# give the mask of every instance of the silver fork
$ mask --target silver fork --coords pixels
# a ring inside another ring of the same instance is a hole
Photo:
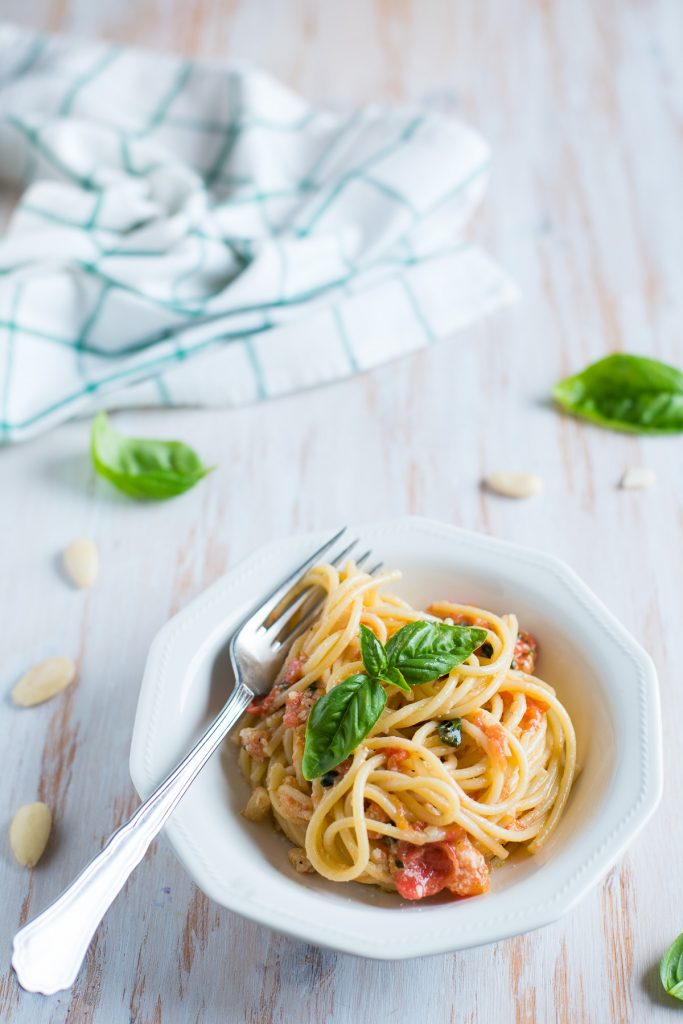
[[[259,607],[242,622],[231,639],[229,653],[236,684],[224,707],[189,753],[138,808],[127,822],[114,832],[102,850],[83,870],[63,893],[41,914],[18,932],[14,939],[12,964],[20,984],[26,990],[48,995],[70,987],[74,982],[95,931],[109,907],[193,781],[252,700],[269,689],[275,674],[295,639],[312,623],[324,600],[320,588],[298,587],[306,571],[336,546],[345,532],[345,527],[319,548],[269,594]],[[355,540],[329,561],[339,566],[356,544]],[[363,564],[371,556],[369,551],[355,561]],[[381,563],[371,568],[373,574],[381,567]]]

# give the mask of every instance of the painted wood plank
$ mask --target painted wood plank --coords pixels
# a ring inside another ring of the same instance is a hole
[[[415,101],[475,121],[494,145],[495,165],[489,195],[472,231],[517,277],[526,298],[520,307],[448,343],[358,379],[258,407],[229,411],[125,414],[118,418],[124,429],[180,434],[221,468],[193,493],[161,507],[132,505],[92,477],[86,458],[87,424],[73,423],[20,448],[2,451],[0,680],[5,694],[27,664],[48,653],[68,652],[79,660],[79,680],[68,696],[28,712],[0,703],[0,727],[5,738],[1,820],[7,824],[16,805],[41,797],[55,809],[56,832],[45,860],[30,876],[13,864],[7,843],[0,854],[0,931],[5,951],[17,926],[46,904],[135,805],[126,762],[139,681],[149,641],[165,619],[248,552],[273,535],[408,512],[424,514],[549,550],[570,562],[650,651],[660,668],[668,775],[681,777],[679,730],[683,700],[674,646],[683,613],[683,469],[680,442],[621,437],[577,424],[549,408],[548,392],[555,379],[616,348],[637,351],[680,362],[681,268],[683,263],[682,8],[673,2],[588,3],[349,0],[345,5],[293,0],[147,0],[93,4],[85,0],[4,0],[3,15],[17,22],[192,54],[253,60],[314,97],[338,102]],[[663,949],[682,928],[683,880],[671,866],[683,835],[673,783],[654,822],[602,884],[568,918],[539,932],[483,949],[408,963],[382,964],[336,955],[276,936],[211,904],[189,881],[162,838],[106,918],[75,989],[50,1000],[21,994],[5,962],[0,970],[0,1019],[37,1024],[135,1022],[340,1022],[407,1019],[462,1022],[618,1022],[668,1019],[672,1009],[659,990],[655,967]],[[55,568],[58,551],[79,534],[92,535],[101,547],[102,577],[90,593],[70,591]],[[478,481],[492,469],[516,466],[542,473],[546,493],[531,503],[514,503],[482,492]],[[627,494],[616,487],[624,467],[646,463],[659,474],[656,490]]]

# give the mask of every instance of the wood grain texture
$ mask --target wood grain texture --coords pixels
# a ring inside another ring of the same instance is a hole
[[[122,429],[180,435],[221,468],[193,492],[166,505],[138,507],[93,478],[86,456],[87,424],[72,423],[24,446],[1,452],[0,684],[5,695],[28,664],[55,652],[78,658],[79,678],[69,693],[30,711],[0,703],[3,756],[0,820],[6,827],[17,805],[42,798],[54,809],[56,828],[44,860],[32,874],[13,864],[7,843],[0,844],[1,1021],[35,1024],[241,1022],[268,1024],[386,1021],[524,1024],[664,1021],[677,1011],[660,990],[655,967],[662,951],[683,928],[683,876],[676,866],[683,839],[679,802],[683,684],[674,650],[683,620],[683,464],[681,441],[624,437],[577,423],[551,410],[546,397],[555,379],[616,348],[681,362],[683,228],[683,7],[675,0],[476,0],[111,0],[3,0],[2,15],[15,22],[197,55],[255,61],[315,99],[414,101],[476,122],[494,146],[495,166],[491,188],[473,231],[517,278],[526,299],[521,307],[442,345],[363,377],[262,406],[222,412],[132,413],[117,417]],[[48,999],[22,994],[7,967],[10,939],[18,925],[46,905],[135,804],[126,760],[139,682],[149,642],[164,620],[244,555],[272,536],[406,512],[420,513],[539,547],[566,559],[653,654],[661,677],[668,784],[661,810],[621,863],[566,919],[537,933],[460,954],[392,965],[337,955],[277,936],[212,904],[193,886],[161,838],[130,881],[99,931],[73,991]],[[86,594],[67,587],[55,560],[69,540],[90,535],[100,545],[102,570],[96,587]],[[546,493],[531,503],[516,503],[484,493],[478,483],[489,470],[520,467],[542,474]],[[633,463],[651,466],[658,474],[657,488],[645,493],[618,491],[622,470]]]

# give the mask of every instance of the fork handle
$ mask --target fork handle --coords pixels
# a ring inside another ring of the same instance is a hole
[[[102,850],[83,870],[63,893],[41,914],[18,932],[14,939],[12,964],[20,984],[25,990],[48,995],[70,987],[74,982],[95,931],[109,907],[188,788],[227,733],[245,710],[254,695],[241,683],[235,689],[220,713],[185,758],[138,808],[127,822],[114,832]]]

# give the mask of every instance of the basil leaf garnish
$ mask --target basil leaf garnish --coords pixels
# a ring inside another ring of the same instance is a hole
[[[365,625],[361,623],[360,628],[360,648],[362,660],[365,668],[369,675],[377,677],[387,670],[387,656],[383,645],[376,636],[374,632]]]
[[[360,628],[360,647],[362,660],[368,675],[372,677],[398,687],[405,692],[410,692],[410,688],[398,668],[389,665],[386,652],[384,647],[371,629],[361,623]]]
[[[386,704],[386,691],[377,680],[360,673],[351,676],[336,686],[314,704],[307,722],[302,768],[303,775],[309,781],[325,774],[349,756],[370,731],[379,718]]]
[[[395,666],[389,665],[386,671],[380,676],[381,680],[396,686],[404,692],[410,692],[410,687],[399,669]]]
[[[121,491],[134,498],[158,500],[168,499],[187,491],[211,471],[211,467],[205,467],[196,452],[182,442],[131,438],[127,438],[111,427],[106,413],[102,412],[94,419],[91,435],[91,455],[95,470]]]
[[[675,940],[665,953],[660,962],[660,977],[662,985],[669,995],[683,1001],[683,932]]]
[[[575,415],[610,428],[636,433],[669,434],[683,432],[683,373],[676,368],[651,358],[627,354],[614,354],[591,365],[582,372],[559,382],[553,389],[554,398],[564,408]]]
[[[450,625],[443,623],[417,621],[403,627],[387,642],[386,651],[389,665],[399,669],[407,683],[414,686],[429,682],[442,676],[461,663],[486,641],[487,631],[481,628]]]
[[[372,631],[364,625],[360,625],[360,646],[363,663],[368,673],[357,673],[342,681],[314,704],[307,721],[302,768],[303,775],[309,781],[327,774],[354,751],[357,746],[369,733],[379,718],[386,704],[387,696],[382,681],[410,693],[410,687],[437,679],[462,662],[486,641],[487,631],[480,628],[449,625],[445,623],[418,621],[402,627],[384,647]],[[448,738],[438,729],[442,740],[456,747],[460,742],[460,719],[441,724],[450,727]],[[332,784],[328,778],[322,784],[328,786]]]
[[[440,722],[437,728],[437,732],[441,740],[449,746],[457,747],[461,745],[462,739],[461,727],[462,723],[461,718],[456,718],[451,720],[447,720]]]

